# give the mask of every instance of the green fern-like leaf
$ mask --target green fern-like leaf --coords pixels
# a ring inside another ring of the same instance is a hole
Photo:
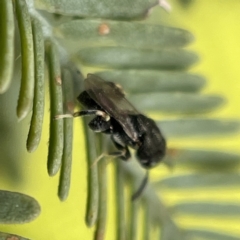
[[[116,212],[115,239],[141,239],[159,239],[163,240],[204,238],[209,239],[237,239],[236,236],[211,229],[184,227],[176,221],[176,215],[181,214],[210,217],[210,215],[227,216],[238,216],[239,204],[210,202],[199,199],[195,202],[176,203],[169,207],[161,196],[172,188],[177,191],[221,188],[239,186],[239,174],[235,171],[239,164],[239,157],[237,153],[200,148],[191,149],[172,146],[171,141],[175,138],[182,139],[191,137],[204,139],[216,136],[224,136],[238,132],[240,128],[240,120],[214,118],[210,115],[226,102],[224,97],[216,94],[203,94],[201,91],[206,81],[202,76],[187,72],[198,60],[198,55],[185,47],[194,40],[192,34],[184,29],[129,20],[143,19],[160,4],[164,5],[164,1],[152,1],[136,0],[131,1],[103,0],[99,1],[59,0],[2,0],[0,4],[1,20],[0,30],[2,38],[0,77],[0,93],[9,92],[15,87],[17,76],[12,77],[16,68],[21,66],[21,84],[16,105],[18,120],[24,120],[32,110],[32,114],[26,148],[30,152],[36,151],[41,143],[42,129],[44,122],[45,93],[49,92],[50,109],[49,124],[50,123],[47,171],[50,177],[60,173],[58,192],[59,199],[64,202],[69,196],[74,197],[74,192],[70,192],[72,167],[73,119],[62,119],[54,120],[56,116],[66,113],[72,114],[76,105],[76,98],[83,89],[83,79],[90,70],[106,80],[120,83],[127,94],[128,99],[142,112],[146,114],[151,113],[170,144],[164,163],[177,172],[150,182],[139,200],[132,202],[131,197],[135,192],[144,176],[144,172],[138,165],[134,157],[128,164],[119,160],[112,164],[115,174],[111,178],[115,183],[115,193],[109,191],[108,170],[108,159],[104,158],[98,164],[94,164],[97,157],[104,153],[108,153],[112,147],[106,139],[90,131],[85,120],[82,129],[85,140],[86,152],[79,151],[78,156],[87,158],[87,186],[85,214],[80,218],[85,219],[86,227],[96,227],[92,237],[97,240],[104,239],[109,228],[109,194],[116,196],[116,201],[111,210]],[[17,198],[21,197],[25,200],[33,199],[20,194],[15,198],[6,191],[0,191],[4,197],[0,206],[10,206],[10,211],[0,211],[3,215],[2,224],[21,223],[33,220],[40,212],[40,206],[32,200],[32,205],[19,205],[22,201]],[[15,173],[19,171],[15,163],[18,158],[11,147],[7,146],[3,134],[0,138],[2,155],[1,164],[6,172]],[[0,233],[0,239],[19,238],[23,238],[5,233]],[[3,117],[0,121],[3,131],[9,120]],[[46,92],[44,82],[48,78],[49,88]],[[163,164],[153,171],[155,177]],[[48,194],[49,199],[56,197],[55,193]],[[188,171],[179,173],[179,167]],[[141,210],[144,216],[139,222]],[[54,218],[66,217],[60,214]],[[78,210],[78,206],[74,206],[74,211]],[[11,208],[10,202],[16,208]],[[40,230],[35,236],[39,236]]]

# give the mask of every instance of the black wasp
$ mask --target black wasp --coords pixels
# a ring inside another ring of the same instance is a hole
[[[112,140],[119,152],[113,154],[123,160],[128,160],[131,156],[128,147],[130,147],[136,150],[136,157],[143,168],[148,169],[152,168],[160,162],[164,156],[166,151],[166,142],[155,122],[153,120],[138,112],[126,98],[122,88],[113,82],[106,81],[93,74],[88,74],[84,82],[85,90],[77,97],[78,101],[87,109],[75,113],[72,115],[67,114],[56,116],[56,118],[73,117],[91,115],[95,116],[89,123],[89,128],[96,132],[100,132],[111,135]],[[133,199],[137,198],[141,193],[147,183],[148,177],[148,170],[146,176],[137,192],[133,195]]]

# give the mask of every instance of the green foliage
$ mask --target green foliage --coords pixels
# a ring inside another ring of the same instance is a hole
[[[21,120],[26,117],[31,110],[33,102],[34,88],[34,61],[33,40],[31,23],[31,19],[28,10],[27,4],[22,0],[16,0],[15,3],[16,15],[21,41],[21,45],[22,67],[22,75],[21,84],[18,102],[17,111],[17,115],[20,121]]]
[[[33,110],[31,122],[27,142],[27,150],[32,153],[38,147],[41,137],[42,126],[44,111],[44,98],[45,94],[44,87],[44,43],[42,31],[40,22],[36,18],[32,18],[33,41],[34,49],[34,69],[35,73],[34,78],[35,78],[34,89],[34,97]]]
[[[0,11],[1,11],[0,15],[1,17],[0,22],[2,23],[6,22],[9,24],[1,24],[0,32],[1,38],[1,44],[0,55],[4,57],[0,57],[0,75],[0,93],[4,93],[9,86],[13,73],[13,61],[12,61],[14,53],[14,27],[15,29],[12,1],[1,1],[0,4]]]
[[[48,174],[53,177],[60,169],[60,177],[58,195],[62,202],[68,198],[71,180],[73,124],[72,118],[55,120],[55,116],[74,111],[76,90],[82,90],[83,76],[75,69],[86,66],[108,68],[95,73],[107,80],[120,83],[130,94],[129,99],[143,112],[151,111],[156,113],[171,114],[176,119],[156,121],[167,139],[189,137],[210,137],[234,133],[240,129],[240,122],[236,120],[225,120],[202,117],[194,115],[213,111],[224,102],[224,97],[216,95],[205,95],[200,92],[206,80],[201,76],[189,73],[185,71],[198,60],[197,54],[183,48],[193,40],[192,34],[182,29],[136,22],[126,20],[146,17],[152,7],[157,6],[157,1],[132,0],[134,1],[102,0],[81,1],[75,0],[1,0],[1,21],[9,24],[1,24],[0,29],[2,40],[0,78],[0,93],[5,92],[10,85],[16,56],[13,55],[14,29],[17,28],[19,32],[15,37],[21,44],[21,62],[22,66],[21,81],[17,111],[18,120],[23,120],[33,108],[27,145],[28,152],[35,151],[40,142],[44,108],[44,74],[46,69],[48,73],[50,100],[50,127],[48,163]],[[183,229],[174,222],[174,213],[202,215],[206,217],[211,215],[234,216],[239,213],[239,206],[227,203],[221,204],[200,201],[176,204],[169,209],[158,195],[158,190],[171,189],[190,189],[233,186],[240,184],[239,174],[232,170],[239,165],[239,156],[236,154],[217,151],[194,149],[169,148],[165,162],[170,166],[183,165],[189,169],[195,169],[195,173],[171,176],[149,184],[140,200],[131,202],[129,197],[135,192],[144,175],[135,160],[128,164],[119,161],[114,166],[116,172],[115,176],[117,201],[115,205],[116,215],[116,239],[123,240],[128,233],[131,240],[138,239],[140,222],[138,222],[139,208],[143,209],[145,218],[143,238],[147,240],[153,228],[161,229],[158,238],[162,240],[205,238],[205,239],[237,239],[233,236],[203,229]],[[84,134],[86,141],[86,150],[88,170],[88,186],[85,222],[88,227],[96,226],[94,239],[99,240],[104,239],[108,215],[106,158],[98,164],[93,164],[96,158],[104,152],[108,152],[110,148],[103,138],[97,138],[88,128],[84,119]],[[34,199],[26,195],[0,190],[0,222],[7,224],[29,222],[40,214],[40,206]],[[13,238],[26,239],[5,233],[0,233],[0,240]],[[15,13],[17,25],[12,21]],[[45,55],[47,64],[43,65]],[[106,18],[101,20],[91,18]],[[125,219],[130,219],[130,225]],[[126,209],[130,209],[126,215]]]
[[[94,18],[92,17],[99,18],[122,19],[128,19],[141,18],[145,17],[149,10],[153,7],[158,5],[158,1],[154,0],[144,1],[146,0],[136,0],[129,2],[128,0],[124,0],[120,2],[117,0],[111,1],[113,0],[96,1],[98,0],[84,0],[80,1],[76,0],[34,0],[36,9],[42,9],[51,12],[69,16],[87,17]]]
[[[195,63],[198,59],[195,54],[188,51],[176,48],[156,50],[150,49],[143,49],[116,47],[103,47],[99,48],[97,47],[95,48],[87,48],[80,50],[77,56],[81,63],[91,66],[96,66],[106,68],[135,69],[165,69],[169,70],[184,69]]]
[[[194,74],[190,74],[185,72],[179,71],[170,71],[138,70],[125,70],[103,71],[95,73],[102,78],[106,80],[115,82],[120,84],[127,93],[131,94],[144,93],[163,92],[167,93],[174,92],[179,92],[183,93],[186,92],[193,93],[201,91],[201,89],[205,86],[206,81],[202,76]]]
[[[0,192],[0,204],[1,208],[0,213],[0,223],[11,224],[16,224],[29,222],[36,218],[40,213],[40,207],[37,201],[31,197],[30,197],[26,195],[15,192],[3,191],[2,189]]]
[[[193,38],[192,34],[185,30],[177,28],[172,28],[159,25],[152,25],[139,22],[112,21],[108,20],[100,20],[82,19],[80,20],[74,20],[62,23],[54,28],[54,33],[58,38],[63,39],[67,38],[68,43],[74,43],[76,46],[76,51],[82,48],[82,47],[103,46],[130,47],[148,49],[154,49],[183,47],[192,42]]]

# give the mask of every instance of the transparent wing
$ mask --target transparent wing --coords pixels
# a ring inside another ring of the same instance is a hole
[[[130,138],[135,141],[137,139],[137,135],[134,127],[129,116],[130,115],[138,115],[139,113],[125,97],[123,92],[121,88],[114,83],[105,81],[97,76],[92,74],[88,74],[86,79],[84,83],[85,85],[85,89],[93,100],[101,106],[108,114],[119,122],[123,129]]]

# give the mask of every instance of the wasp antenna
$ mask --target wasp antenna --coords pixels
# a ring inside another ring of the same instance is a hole
[[[142,182],[137,191],[132,195],[131,200],[134,201],[141,196],[147,185],[149,177],[149,171],[146,171],[146,174],[142,181]]]

